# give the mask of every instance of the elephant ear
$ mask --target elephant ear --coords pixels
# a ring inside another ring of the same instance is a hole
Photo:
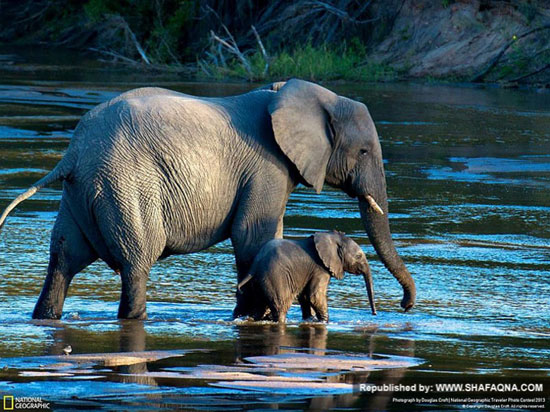
[[[316,84],[292,78],[281,86],[268,108],[271,116],[273,132],[277,143],[285,155],[292,161],[307,184],[314,187],[318,194],[323,186],[327,166],[332,150],[332,140],[330,122],[334,109],[338,100],[338,96],[332,92]]]
[[[332,232],[328,233],[315,233],[313,236],[316,250],[323,264],[336,279],[343,279],[344,271],[341,257],[340,257],[338,252],[339,244],[339,236]]]

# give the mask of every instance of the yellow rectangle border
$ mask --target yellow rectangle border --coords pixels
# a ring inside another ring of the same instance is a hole
[[[10,410],[14,410],[14,396],[12,395],[4,395],[3,398],[3,410],[7,411]],[[10,402],[11,400],[11,405],[9,408],[7,405],[9,400]]]

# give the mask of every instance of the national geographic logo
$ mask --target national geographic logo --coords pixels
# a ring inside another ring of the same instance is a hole
[[[7,395],[3,397],[3,410],[5,411],[14,410],[14,396],[7,396]]]
[[[39,397],[15,397],[12,395],[3,395],[3,411],[31,410],[50,410],[50,402],[45,402]]]

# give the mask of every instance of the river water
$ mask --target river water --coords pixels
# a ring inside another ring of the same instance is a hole
[[[330,324],[300,324],[299,309],[293,306],[286,326],[231,321],[236,279],[232,247],[228,241],[196,254],[168,258],[153,267],[148,288],[148,322],[118,322],[116,316],[121,280],[99,261],[74,277],[61,321],[31,321],[31,313],[42,286],[48,263],[49,238],[61,195],[59,184],[44,189],[13,211],[0,235],[0,394],[41,397],[59,408],[154,409],[216,410],[265,409],[323,410],[331,408],[397,410],[404,406],[395,399],[407,395],[406,391],[369,396],[350,391],[349,383],[432,384],[450,382],[544,382],[547,397],[550,386],[550,222],[550,93],[518,90],[409,84],[339,84],[327,86],[339,94],[364,102],[369,107],[381,139],[386,165],[392,231],[399,252],[417,282],[418,305],[406,315],[400,308],[401,288],[380,263],[363,230],[356,203],[343,193],[327,188],[319,195],[301,186],[292,194],[285,217],[285,236],[295,238],[331,228],[344,231],[363,246],[373,270],[378,316],[371,316],[362,279],[351,275],[330,284],[329,295]],[[0,209],[54,166],[60,160],[79,118],[89,109],[127,89],[153,84],[196,95],[227,95],[245,92],[258,85],[184,82],[154,73],[140,75],[67,54],[6,51],[0,58],[6,64],[0,77]],[[255,357],[289,355],[294,361],[304,354],[312,357],[310,367],[277,369],[273,363],[259,375],[292,377],[329,385],[243,385],[248,380],[207,373],[252,371]],[[76,366],[47,355],[60,355],[67,344],[72,346],[71,358],[79,354],[156,351],[148,362],[120,366],[94,363]],[[344,359],[371,355],[394,363],[391,369],[329,368],[322,361],[336,355]],[[407,409],[459,408],[443,399],[448,394],[431,392],[439,401],[426,400],[407,405]]]

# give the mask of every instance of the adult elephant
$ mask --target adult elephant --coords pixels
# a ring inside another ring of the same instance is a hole
[[[408,310],[415,302],[415,283],[395,250],[389,227],[385,176],[380,145],[374,124],[365,105],[338,95],[316,84],[294,79],[237,96],[221,98],[201,98],[159,88],[142,88],[127,92],[91,110],[79,122],[65,156],[52,171],[10,204],[0,218],[0,229],[9,211],[46,185],[58,180],[64,180],[60,209],[52,232],[49,267],[44,286],[33,313],[33,318],[59,318],[70,282],[77,273],[100,257],[121,276],[122,286],[118,318],[146,318],[146,284],[151,267],[160,258],[199,251],[228,238],[232,239],[240,281],[244,278],[256,253],[266,240],[282,237],[284,211],[290,194],[300,182],[320,192],[324,182],[358,199],[361,216],[370,239],[382,261],[404,288],[404,296],[400,306]]]

